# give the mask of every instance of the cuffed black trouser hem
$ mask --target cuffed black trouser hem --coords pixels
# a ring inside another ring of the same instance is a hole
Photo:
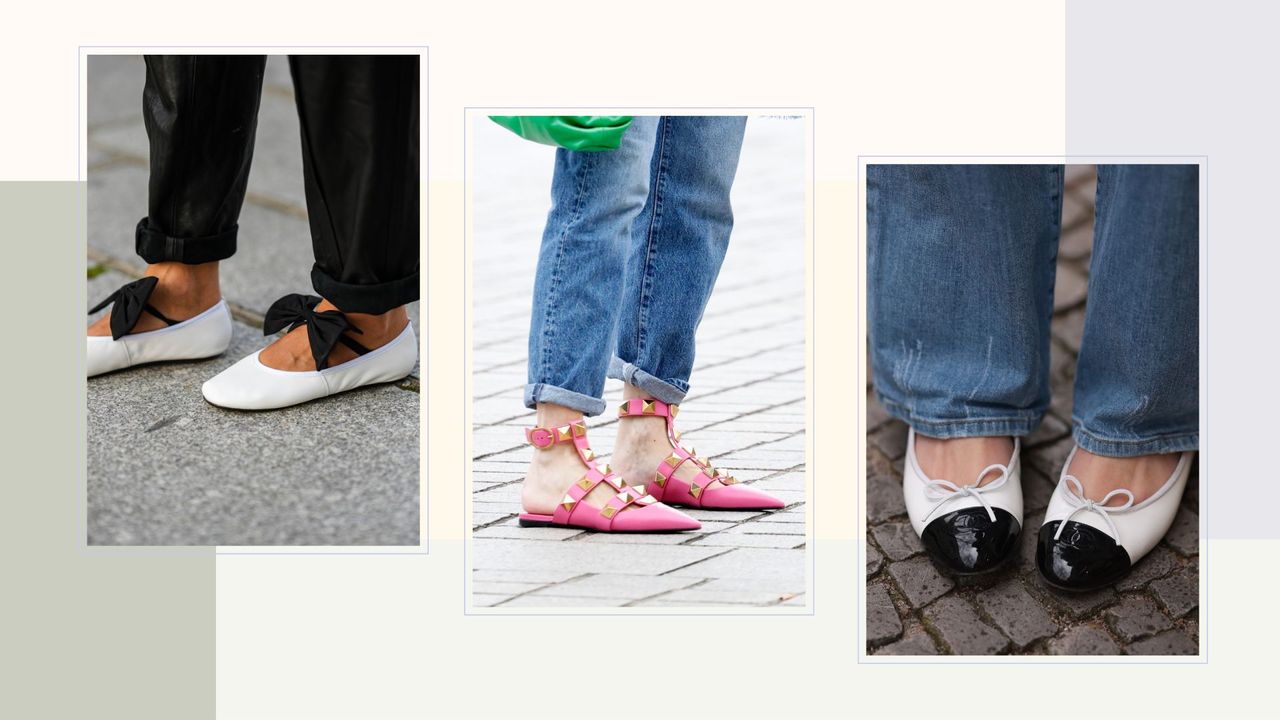
[[[137,254],[148,263],[155,263],[169,261],[190,264],[198,264],[228,259],[235,254],[238,225],[218,234],[201,237],[173,237],[150,228],[148,218],[144,217],[137,224],[135,234],[135,246]]]
[[[418,271],[404,278],[376,284],[353,284],[337,281],[327,274],[318,266],[313,266],[311,274],[312,284],[317,294],[334,304],[338,309],[344,312],[371,314],[381,314],[419,299],[420,295],[420,277]]]

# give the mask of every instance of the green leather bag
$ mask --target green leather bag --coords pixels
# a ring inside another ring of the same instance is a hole
[[[491,120],[527,140],[570,150],[591,152],[613,150],[619,147],[624,133],[633,120],[632,116],[490,116]]]

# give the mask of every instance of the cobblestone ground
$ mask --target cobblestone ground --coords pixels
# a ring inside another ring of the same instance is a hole
[[[247,201],[242,213],[237,255],[222,265],[223,290],[236,318],[232,346],[223,356],[203,362],[166,364],[126,370],[90,379],[87,386],[88,428],[88,537],[92,544],[161,545],[419,545],[419,371],[399,384],[364,389],[289,409],[262,413],[231,412],[204,403],[199,385],[239,359],[265,345],[260,318],[275,299],[289,292],[313,293],[308,276],[313,263],[302,182],[300,138],[286,59],[272,56],[268,62]],[[134,225],[147,212],[148,147],[140,110],[144,72],[141,57],[93,56],[88,66],[88,300],[90,306],[144,271],[146,265],[133,253]],[[417,303],[409,310],[420,331]]]
[[[691,391],[679,417],[686,447],[694,446],[731,474],[786,499],[787,508],[774,512],[690,512],[704,524],[700,533],[660,535],[614,535],[565,529],[518,528],[520,482],[533,450],[523,443],[523,428],[533,424],[533,414],[522,405],[533,272],[549,195],[552,150],[522,141],[484,119],[472,126],[476,159],[473,168],[475,252],[473,375],[473,538],[470,543],[473,605],[512,608],[563,606],[790,606],[806,604],[805,493],[804,124],[800,119],[751,118],[734,192],[736,224],[728,256],[697,338],[698,354]],[[606,414],[589,422],[593,449],[608,455],[617,418]],[[620,384],[610,381],[605,395],[612,409],[621,401]]]
[[[1195,655],[1198,651],[1198,472],[1194,469],[1180,513],[1166,539],[1115,586],[1087,594],[1068,594],[1052,590],[1041,581],[1034,565],[1034,541],[1063,462],[1072,446],[1069,428],[1075,361],[1082,333],[1092,232],[1095,175],[1090,167],[1071,167],[1068,172],[1053,321],[1052,404],[1044,423],[1024,444],[1022,481],[1025,501],[1025,524],[1019,557],[994,576],[977,582],[956,580],[939,572],[926,555],[906,516],[901,494],[901,476],[908,429],[903,423],[889,419],[868,387],[867,516],[867,652],[887,655],[994,654],[1107,655]]]

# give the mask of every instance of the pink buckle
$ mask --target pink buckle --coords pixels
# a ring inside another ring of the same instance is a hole
[[[554,431],[545,428],[535,427],[525,431],[528,442],[538,449],[546,449],[552,446],[555,442],[556,435]]]

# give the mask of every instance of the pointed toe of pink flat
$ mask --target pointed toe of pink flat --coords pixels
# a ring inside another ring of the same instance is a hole
[[[618,514],[612,526],[613,531],[633,533],[652,532],[674,532],[698,530],[702,527],[699,521],[673,507],[656,502],[649,505]]]
[[[786,502],[764,491],[750,486],[739,484],[730,484],[708,488],[703,495],[701,508],[710,509],[745,510],[769,510],[785,508]]]

